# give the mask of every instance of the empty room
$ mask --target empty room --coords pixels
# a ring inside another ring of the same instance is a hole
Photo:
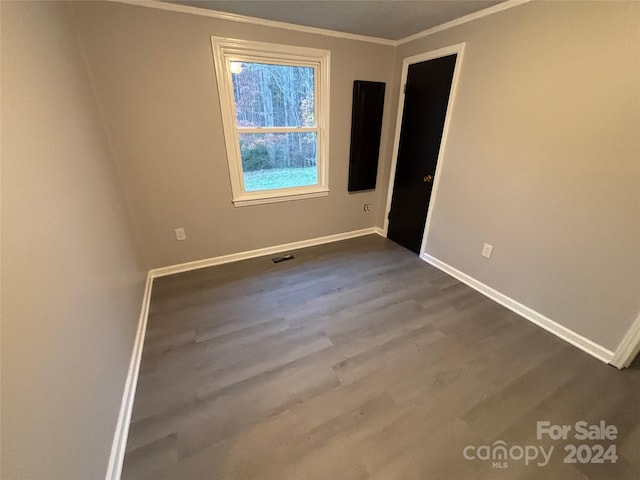
[[[426,1],[171,1],[167,0],[21,1],[1,1],[1,396],[0,477],[4,480],[297,480],[640,479],[640,238],[640,1],[450,0]]]

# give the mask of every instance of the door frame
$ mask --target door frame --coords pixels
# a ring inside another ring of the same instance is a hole
[[[430,225],[431,216],[437,196],[441,166],[444,159],[444,155],[453,106],[455,100],[465,46],[465,42],[404,58],[400,83],[400,88],[391,166],[384,220],[383,231],[384,236],[387,236],[389,224],[389,215],[393,194],[399,149],[399,144],[403,118],[405,97],[404,86],[407,82],[408,70],[410,65],[451,55],[457,54],[445,118],[432,189],[419,256],[422,257],[425,251]]]

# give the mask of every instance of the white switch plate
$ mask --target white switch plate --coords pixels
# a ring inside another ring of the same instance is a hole
[[[486,258],[490,258],[494,247],[492,245],[485,243],[482,250],[482,256]]]
[[[185,240],[186,238],[186,234],[184,228],[176,228],[175,231],[176,239],[180,241]]]

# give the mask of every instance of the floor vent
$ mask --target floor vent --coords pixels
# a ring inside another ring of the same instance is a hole
[[[273,263],[278,263],[286,261],[295,259],[294,255],[290,254],[285,255],[280,257],[276,257],[272,259]]]

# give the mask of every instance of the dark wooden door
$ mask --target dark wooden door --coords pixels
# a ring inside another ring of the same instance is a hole
[[[416,253],[420,251],[440,146],[456,60],[457,54],[410,65],[408,69],[396,171],[387,234],[388,238]]]

